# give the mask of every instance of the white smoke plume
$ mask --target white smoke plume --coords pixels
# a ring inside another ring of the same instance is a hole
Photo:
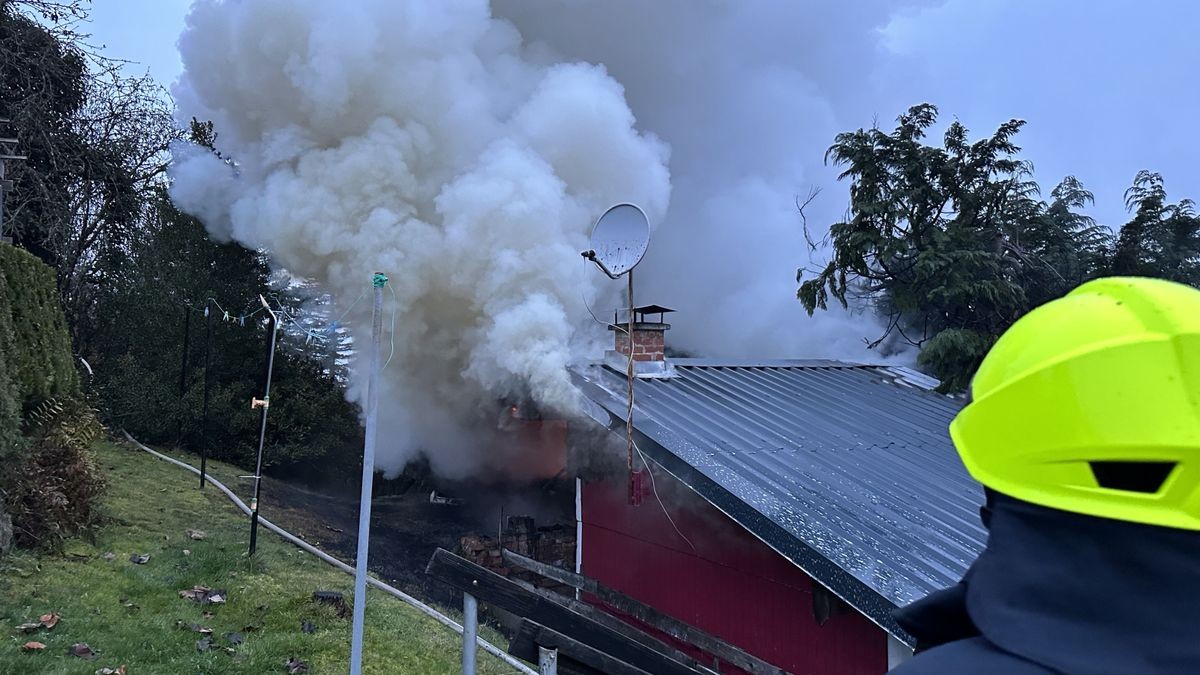
[[[207,152],[177,151],[172,194],[179,206],[201,218],[214,235],[268,251],[276,265],[321,284],[343,309],[359,296],[376,270],[389,273],[397,307],[395,356],[385,373],[380,434],[380,467],[395,472],[419,452],[428,456],[435,470],[452,477],[501,469],[516,460],[492,435],[498,399],[530,397],[545,409],[570,410],[577,400],[566,370],[571,361],[593,356],[610,337],[586,314],[585,297],[602,315],[610,311],[618,291],[578,257],[595,216],[617,201],[638,202],[659,227],[639,273],[639,300],[679,308],[669,342],[708,355],[873,358],[861,345],[882,330],[871,317],[834,311],[809,319],[795,299],[795,270],[809,261],[794,197],[829,177],[812,173],[840,124],[832,99],[849,103],[857,94],[826,67],[827,59],[869,60],[856,49],[889,14],[883,3],[847,11],[735,0],[566,0],[534,3],[517,0],[370,0],[196,0],[179,43],[185,71],[174,90],[181,117],[215,121],[219,149],[238,163],[237,175]],[[839,213],[845,201],[831,196],[808,213],[818,232]],[[352,316],[358,336],[368,335],[363,302]],[[350,396],[362,399],[363,378],[356,375]]]
[[[316,279],[345,307],[363,292],[375,271],[389,273],[396,306],[395,355],[384,374],[380,467],[395,472],[418,451],[426,453],[436,471],[452,476],[503,467],[513,460],[482,429],[495,428],[498,399],[530,397],[547,410],[571,409],[576,401],[566,367],[597,335],[577,330],[589,321],[583,297],[593,297],[600,278],[579,256],[595,217],[615,201],[635,201],[657,222],[665,213],[669,195],[666,147],[653,136],[638,131],[619,84],[599,66],[582,63],[538,64],[525,57],[517,31],[477,0],[423,2],[290,0],[201,1],[194,4],[179,45],[186,70],[175,90],[181,116],[214,120],[220,150],[238,162],[237,176],[210,153],[179,151],[173,173],[173,196],[182,208],[200,217],[215,235],[268,251],[274,263],[299,276]],[[368,335],[369,303],[362,302],[353,316],[360,336]],[[351,396],[362,399],[363,378],[356,376]]]
[[[836,183],[837,169],[823,165],[823,153],[839,132],[870,124],[877,107],[873,77],[888,55],[882,47],[882,31],[909,2],[870,0],[850,3],[747,0],[560,0],[553,2],[495,0],[496,12],[512,21],[526,41],[544,46],[551,59],[580,59],[600,63],[626,88],[626,97],[643,127],[656,133],[671,146],[672,202],[640,270],[642,298],[676,308],[670,342],[701,353],[748,357],[810,357],[879,362],[881,354],[865,350],[863,338],[876,339],[885,330],[871,315],[833,309],[808,317],[795,297],[797,267],[809,266],[810,256],[797,206],[813,188],[825,189],[804,211],[816,238],[844,214],[847,188]],[[813,266],[828,258],[826,250],[813,253]],[[902,110],[886,108],[882,125]]]

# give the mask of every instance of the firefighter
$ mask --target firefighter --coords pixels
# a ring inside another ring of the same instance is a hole
[[[951,423],[951,436],[967,469],[985,488],[986,502],[981,511],[988,544],[957,586],[935,593],[896,612],[898,624],[917,639],[916,656],[893,671],[905,675],[928,673],[1114,673],[1200,673],[1200,290],[1171,282],[1138,278],[1105,278],[1086,283],[1065,297],[1035,309],[1013,325],[986,356],[972,382],[971,401]]]

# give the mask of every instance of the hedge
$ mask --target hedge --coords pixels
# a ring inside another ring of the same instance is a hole
[[[6,465],[24,445],[20,430],[21,410],[16,383],[12,375],[14,365],[11,361],[11,355],[15,354],[11,314],[9,307],[8,289],[4,274],[0,274],[0,465]]]
[[[73,395],[79,393],[79,377],[74,365],[70,340],[58,294],[54,270],[26,251],[9,244],[0,244],[0,275],[6,283],[6,295],[13,339],[11,347],[3,350],[6,367],[15,386],[16,399],[24,410],[52,397]]]

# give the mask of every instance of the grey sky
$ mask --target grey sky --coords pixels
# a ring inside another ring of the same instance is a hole
[[[82,29],[92,34],[92,43],[105,46],[105,53],[112,57],[136,62],[127,68],[138,75],[147,71],[164,85],[169,85],[180,73],[182,66],[176,44],[184,25],[184,19],[191,0],[95,0],[91,10],[91,23]]]
[[[1125,218],[1122,193],[1140,168],[1163,172],[1170,198],[1200,197],[1200,136],[1192,129],[1200,114],[1200,88],[1195,77],[1200,66],[1200,43],[1194,35],[1200,20],[1200,3],[1183,0],[1154,0],[1135,3],[1113,0],[945,0],[920,10],[902,10],[879,34],[879,47],[889,55],[875,72],[841,72],[845,87],[833,103],[839,129],[869,125],[875,117],[885,129],[899,112],[915,102],[930,101],[939,105],[945,119],[957,116],[979,136],[1012,116],[1029,120],[1019,140],[1047,192],[1064,174],[1075,173],[1097,196],[1092,213],[1102,222],[1118,226]],[[136,71],[146,70],[168,85],[182,69],[175,46],[190,0],[97,0],[92,8],[94,42],[106,45],[108,55],[138,62]],[[839,203],[845,199],[845,187],[827,184],[824,198]],[[831,138],[821,144],[795,151],[820,156]]]
[[[1066,174],[1075,174],[1097,196],[1093,213],[1102,224],[1118,225],[1126,219],[1122,194],[1140,168],[1162,172],[1170,199],[1200,198],[1200,136],[1194,129],[1200,114],[1200,89],[1196,77],[1200,62],[1200,42],[1195,35],[1200,22],[1200,3],[1183,0],[1152,0],[1135,3],[1115,0],[949,0],[934,8],[897,17],[884,32],[883,43],[896,57],[889,60],[876,97],[850,124],[865,124],[872,112],[889,119],[906,103],[927,100],[938,104],[944,115],[955,115],[976,133],[988,132],[1004,120],[1014,116],[1029,121],[1018,139],[1046,192]]]

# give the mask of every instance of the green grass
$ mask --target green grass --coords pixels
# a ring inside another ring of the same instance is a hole
[[[197,490],[194,475],[135,449],[106,443],[96,447],[96,459],[111,483],[103,501],[108,523],[91,537],[70,542],[61,554],[39,555],[20,551],[0,561],[0,615],[7,639],[0,647],[0,673],[65,673],[93,675],[98,668],[126,665],[131,675],[178,673],[285,673],[284,662],[292,656],[310,663],[310,673],[347,673],[351,624],[329,607],[311,602],[313,590],[339,590],[351,602],[352,578],[260,528],[256,557],[247,559],[248,520],[217,489]],[[462,639],[451,630],[383,592],[371,591],[366,614],[364,673],[458,673]],[[204,606],[179,597],[178,591],[199,584],[228,590],[228,603]],[[55,628],[26,635],[13,628],[52,611],[63,617]],[[213,629],[214,650],[200,654],[195,645],[202,635],[175,626],[180,619],[186,624],[198,623]],[[479,650],[480,672],[511,673],[513,668]],[[66,653],[75,642],[86,642],[100,657],[88,662]],[[224,633],[244,632],[245,642],[227,653]],[[48,645],[43,652],[24,652],[20,646],[32,639]],[[202,529],[208,536],[200,542],[186,537],[185,528]],[[132,553],[149,553],[152,559],[143,566],[129,562]],[[317,626],[311,635],[300,631],[303,620]],[[217,463],[215,472],[224,476],[236,471]],[[117,555],[113,561],[102,558],[107,551]]]

